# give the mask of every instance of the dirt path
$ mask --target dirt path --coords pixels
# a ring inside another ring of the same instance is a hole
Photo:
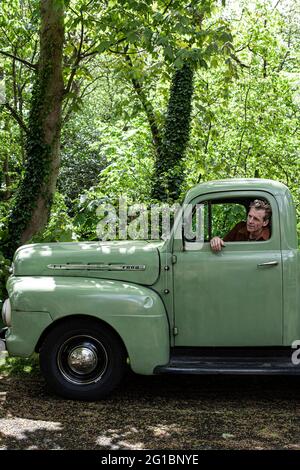
[[[8,376],[0,376],[0,449],[7,449],[275,449],[300,449],[299,429],[300,421],[300,382],[298,378],[258,377],[206,377],[188,376],[166,377],[146,377],[129,375],[115,394],[110,398],[103,401],[87,403],[63,400],[49,393],[39,373],[13,373]]]

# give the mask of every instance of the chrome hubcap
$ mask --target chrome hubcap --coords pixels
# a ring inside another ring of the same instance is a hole
[[[98,363],[97,356],[96,352],[91,349],[93,348],[85,347],[77,347],[70,352],[67,360],[69,366],[75,373],[82,374],[86,374],[90,373],[94,370]]]
[[[103,343],[93,336],[85,335],[79,335],[77,336],[73,336],[66,340],[59,348],[57,356],[57,365],[59,370],[66,380],[71,383],[81,385],[86,385],[97,382],[101,380],[107,369],[109,361],[106,348]]]

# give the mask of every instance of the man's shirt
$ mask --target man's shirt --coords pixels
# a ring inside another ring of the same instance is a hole
[[[265,241],[269,239],[270,237],[270,230],[268,227],[264,227],[259,237],[255,239],[250,239],[250,232],[248,232],[246,222],[242,221],[237,224],[236,225],[223,239],[225,242],[230,241]]]

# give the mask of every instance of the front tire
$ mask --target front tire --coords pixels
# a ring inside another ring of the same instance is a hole
[[[125,349],[118,337],[107,327],[96,320],[79,318],[80,319],[71,319],[59,324],[51,330],[42,345],[40,352],[40,364],[41,370],[49,387],[57,394],[66,398],[84,400],[96,400],[107,396],[120,382],[126,369],[126,354]]]

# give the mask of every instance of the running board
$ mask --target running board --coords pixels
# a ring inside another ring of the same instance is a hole
[[[176,355],[170,359],[169,364],[162,366],[157,366],[154,371],[155,374],[191,374],[198,375],[212,374],[253,375],[300,375],[300,365],[293,365],[291,356],[281,357],[228,357],[204,356],[193,357],[189,356],[180,356]]]

